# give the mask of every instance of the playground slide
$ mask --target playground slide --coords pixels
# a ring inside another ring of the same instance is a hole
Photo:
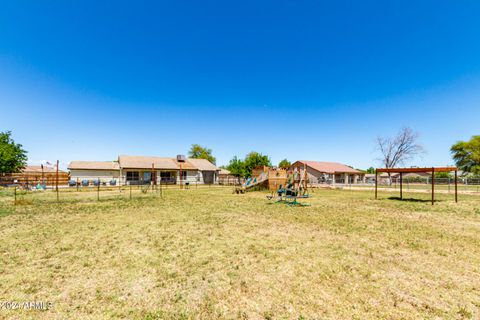
[[[258,176],[259,177],[251,178],[250,178],[246,180],[244,188],[247,189],[256,186],[268,180],[268,172],[263,172],[263,173]]]

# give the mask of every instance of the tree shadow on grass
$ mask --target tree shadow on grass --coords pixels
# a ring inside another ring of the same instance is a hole
[[[408,202],[426,203],[431,203],[431,199],[426,199],[408,198],[403,198],[403,199],[399,197],[389,197],[388,200],[394,200]],[[443,200],[436,200],[435,198],[434,202],[440,202]]]

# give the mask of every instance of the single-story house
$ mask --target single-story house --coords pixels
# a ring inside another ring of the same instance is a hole
[[[326,183],[330,184],[341,183],[348,183],[353,184],[363,182],[364,178],[364,173],[360,171],[343,164],[335,162],[324,162],[300,160],[291,165],[290,170],[297,168],[301,170],[306,167],[308,182],[313,184],[318,183]]]
[[[153,183],[171,184],[186,183],[213,184],[218,182],[218,172],[221,170],[205,159],[192,159],[179,156],[175,158],[150,156],[140,156],[120,155],[117,161],[72,161],[68,168],[70,171],[71,179],[86,180],[94,180],[99,179],[103,182],[116,181],[120,184],[144,184]]]

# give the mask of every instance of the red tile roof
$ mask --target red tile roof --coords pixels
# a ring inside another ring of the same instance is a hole
[[[325,173],[333,174],[334,173],[345,173],[360,174],[361,172],[346,165],[340,163],[332,162],[323,162],[313,161],[299,160],[301,161],[297,161],[310,167],[317,171]]]

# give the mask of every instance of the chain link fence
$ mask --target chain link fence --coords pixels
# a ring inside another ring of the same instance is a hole
[[[312,180],[309,181],[309,187],[324,187],[347,188],[371,188],[375,187],[375,180],[365,181],[358,181],[355,183],[352,181],[345,182],[345,179],[336,179],[334,183],[330,180],[320,182]],[[402,180],[404,191],[413,190],[431,190],[432,178],[430,177],[404,177]],[[480,178],[474,178],[458,177],[457,186],[459,192],[480,193]],[[455,187],[455,180],[452,176],[448,178],[435,178],[435,189],[454,192]],[[394,178],[389,179],[385,178],[379,179],[378,186],[382,188],[399,189],[400,187],[400,178]]]

